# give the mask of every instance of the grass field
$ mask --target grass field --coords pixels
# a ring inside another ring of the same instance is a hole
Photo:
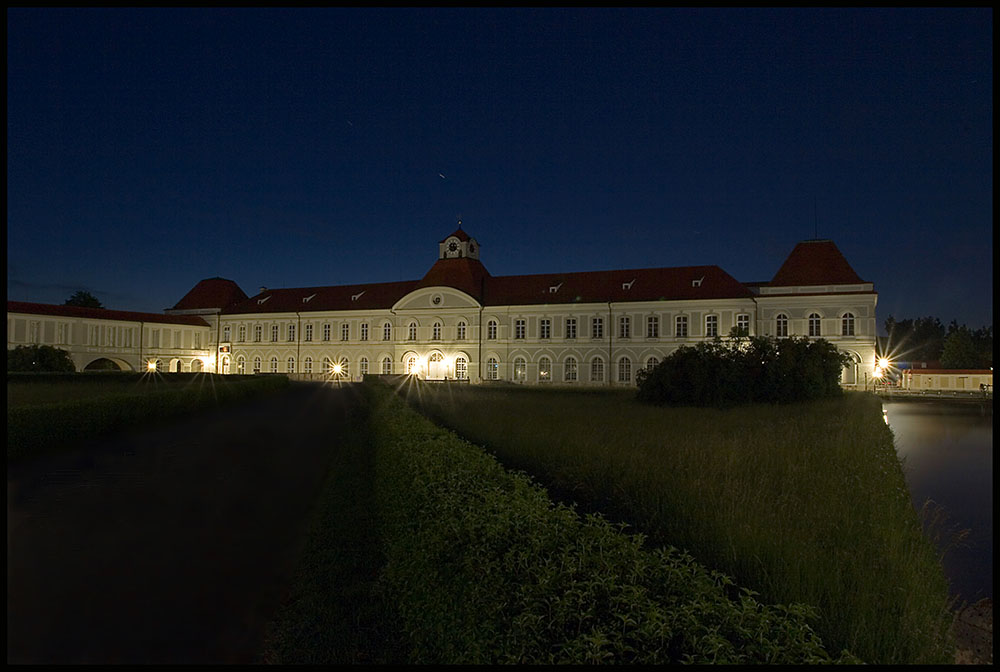
[[[556,495],[633,525],[654,544],[669,544],[691,552],[698,561],[726,573],[761,594],[765,602],[811,604],[819,609],[821,620],[816,629],[832,652],[844,647],[870,664],[953,662],[947,583],[932,544],[922,533],[878,400],[864,394],[800,405],[746,407],[727,410],[651,407],[637,403],[628,392],[609,392],[414,385],[405,390],[410,401],[434,419],[493,452],[506,466],[532,473]]]
[[[9,374],[7,384],[7,408],[67,402],[115,396],[129,396],[163,391],[169,389],[200,389],[204,387],[237,382],[251,378],[247,376],[220,376],[203,373],[180,374],[144,373],[101,373],[54,374]]]

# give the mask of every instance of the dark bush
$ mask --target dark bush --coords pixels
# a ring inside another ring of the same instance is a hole
[[[848,361],[847,355],[838,351],[834,345],[824,339],[790,338],[779,339],[759,336],[706,342],[680,348],[652,369],[639,371],[637,399],[648,403],[722,407],[755,403],[786,403],[832,397],[842,393],[839,382],[842,369]]]
[[[31,345],[29,346],[19,346],[8,350],[8,372],[75,372],[75,366],[72,359],[67,351],[46,345]]]

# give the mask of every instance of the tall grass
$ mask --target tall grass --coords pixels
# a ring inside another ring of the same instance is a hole
[[[953,663],[947,583],[932,543],[923,536],[878,400],[863,394],[849,394],[842,398],[781,407],[755,406],[727,410],[649,407],[620,392],[578,393],[569,391],[421,385],[410,389],[409,399],[431,417],[493,451],[507,466],[527,470],[556,492],[632,525],[657,545],[670,544],[690,552],[699,562],[731,575],[738,583],[760,592],[762,602],[814,604],[822,619],[816,629],[830,650],[846,649],[870,663]]]

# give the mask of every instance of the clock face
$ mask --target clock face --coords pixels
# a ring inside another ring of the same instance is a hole
[[[453,241],[449,244],[448,248],[450,252],[456,252],[458,249],[458,243]]]

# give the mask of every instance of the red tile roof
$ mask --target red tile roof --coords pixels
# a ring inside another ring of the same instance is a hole
[[[833,242],[829,240],[807,240],[797,244],[769,284],[769,286],[799,286],[845,284],[859,284],[864,282],[852,268]]]
[[[481,302],[483,297],[485,284],[492,280],[490,275],[483,264],[478,259],[462,258],[439,259],[418,283],[415,287],[444,286],[453,287],[463,291]]]
[[[233,281],[217,277],[202,280],[192,289],[174,306],[172,310],[188,310],[214,308],[223,308],[246,299],[248,295]]]
[[[443,243],[449,238],[453,237],[457,238],[461,241],[465,242],[470,240],[470,236],[463,230],[459,224],[459,228],[454,232],[439,242]]]
[[[273,313],[280,312],[307,312],[337,310],[364,310],[387,309],[402,297],[417,287],[417,281],[397,282],[339,286],[280,289],[267,289],[256,295],[222,310],[223,314]]]
[[[7,312],[54,316],[139,322],[148,322],[197,326],[208,326],[207,322],[200,317],[187,315],[167,315],[151,313],[111,310],[107,309],[13,301],[7,301]]]

